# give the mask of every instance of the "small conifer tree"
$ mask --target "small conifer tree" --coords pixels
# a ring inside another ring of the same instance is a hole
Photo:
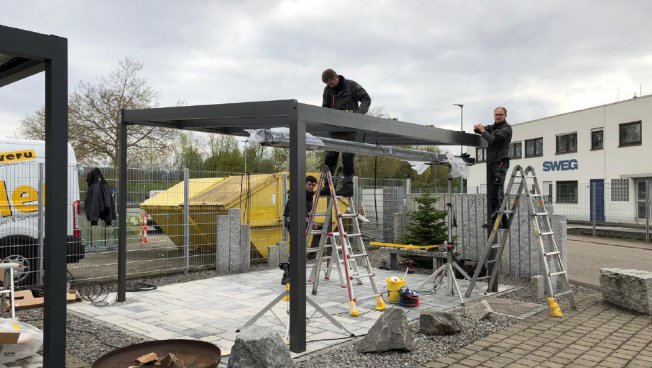
[[[407,227],[406,232],[402,243],[416,245],[429,245],[442,244],[447,238],[447,226],[446,221],[447,211],[435,209],[435,204],[438,200],[438,198],[428,194],[424,194],[416,198],[417,208],[414,212],[409,213],[410,222]]]

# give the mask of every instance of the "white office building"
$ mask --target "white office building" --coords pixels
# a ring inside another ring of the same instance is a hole
[[[554,213],[566,215],[569,220],[592,221],[594,214],[597,221],[644,224],[646,220],[646,197],[652,188],[652,107],[652,95],[641,97],[526,122],[513,124],[513,135],[510,150],[510,170],[505,183],[506,187],[513,168],[517,165],[534,167],[545,199],[554,205]],[[468,193],[486,193],[486,166],[483,162],[486,150],[477,148],[474,153],[479,163],[470,168],[471,172],[468,182]]]

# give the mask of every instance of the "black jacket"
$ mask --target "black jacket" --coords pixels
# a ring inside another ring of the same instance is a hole
[[[314,193],[310,192],[306,189],[306,218],[309,217],[312,209],[313,203]],[[289,230],[290,222],[290,206],[289,199],[285,207],[283,215],[285,224],[285,225]]]
[[[324,89],[322,106],[339,110],[350,110],[356,113],[365,114],[368,112],[371,102],[371,98],[362,86],[355,81],[346,79],[340,75],[340,79],[337,87],[333,89],[327,86]]]
[[[512,138],[512,127],[506,122],[499,124],[495,123],[489,126],[485,126],[485,130],[482,134],[483,138],[489,143],[487,150],[486,159],[487,163],[494,163],[509,158],[508,148]]]
[[[91,225],[97,225],[98,220],[103,220],[107,225],[111,225],[112,221],[116,219],[116,215],[114,201],[107,183],[103,176],[98,168],[94,168],[87,176],[86,180],[89,186],[85,200],[84,206],[86,217],[91,223]]]

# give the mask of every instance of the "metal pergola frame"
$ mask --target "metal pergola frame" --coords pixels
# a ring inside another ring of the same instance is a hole
[[[45,71],[45,150],[46,154],[45,163],[47,210],[45,216],[45,230],[44,265],[45,271],[44,330],[43,367],[64,367],[66,354],[66,306],[67,258],[66,243],[67,215],[67,175],[61,175],[68,171],[67,139],[68,125],[68,80],[68,64],[67,39],[52,35],[46,35],[4,26],[0,27],[0,88],[41,72]]]
[[[288,127],[290,131],[290,155],[289,166],[290,188],[300,188],[304,186],[306,171],[306,133],[326,138],[331,132],[357,132],[356,141],[384,145],[461,145],[483,147],[487,145],[479,135],[465,133],[399,121],[361,115],[299,103],[295,100],[271,101],[129,110],[123,110],[120,137],[119,213],[118,274],[118,301],[126,301],[126,216],[127,196],[122,194],[127,192],[127,130],[129,125],[141,125],[234,135],[247,136],[246,129],[266,129],[276,127]],[[306,351],[306,301],[305,294],[306,276],[305,229],[301,222],[290,222],[290,282],[293,286],[290,290],[290,349],[294,352]],[[290,218],[301,218],[306,211],[304,195],[297,190],[289,192]]]

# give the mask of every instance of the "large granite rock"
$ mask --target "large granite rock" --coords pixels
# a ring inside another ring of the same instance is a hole
[[[466,305],[464,309],[465,316],[474,320],[477,321],[488,319],[492,316],[494,312],[492,308],[486,300],[483,300]]]
[[[604,301],[611,304],[630,310],[645,314],[652,315],[652,272],[628,269],[604,268],[601,271],[600,283]]]
[[[424,312],[419,315],[420,331],[426,335],[450,335],[455,334],[461,331],[461,325],[457,318],[454,314],[449,312],[434,311],[432,312]]]
[[[279,335],[271,330],[261,327],[253,326],[243,330],[237,337],[232,349],[228,364],[228,368],[284,368],[296,366],[290,354],[290,352]]]
[[[393,350],[411,351],[414,347],[414,335],[409,327],[407,318],[403,310],[396,308],[391,308],[384,312],[382,315],[371,328],[365,337],[357,344],[356,349],[358,352],[369,353],[378,353]]]

